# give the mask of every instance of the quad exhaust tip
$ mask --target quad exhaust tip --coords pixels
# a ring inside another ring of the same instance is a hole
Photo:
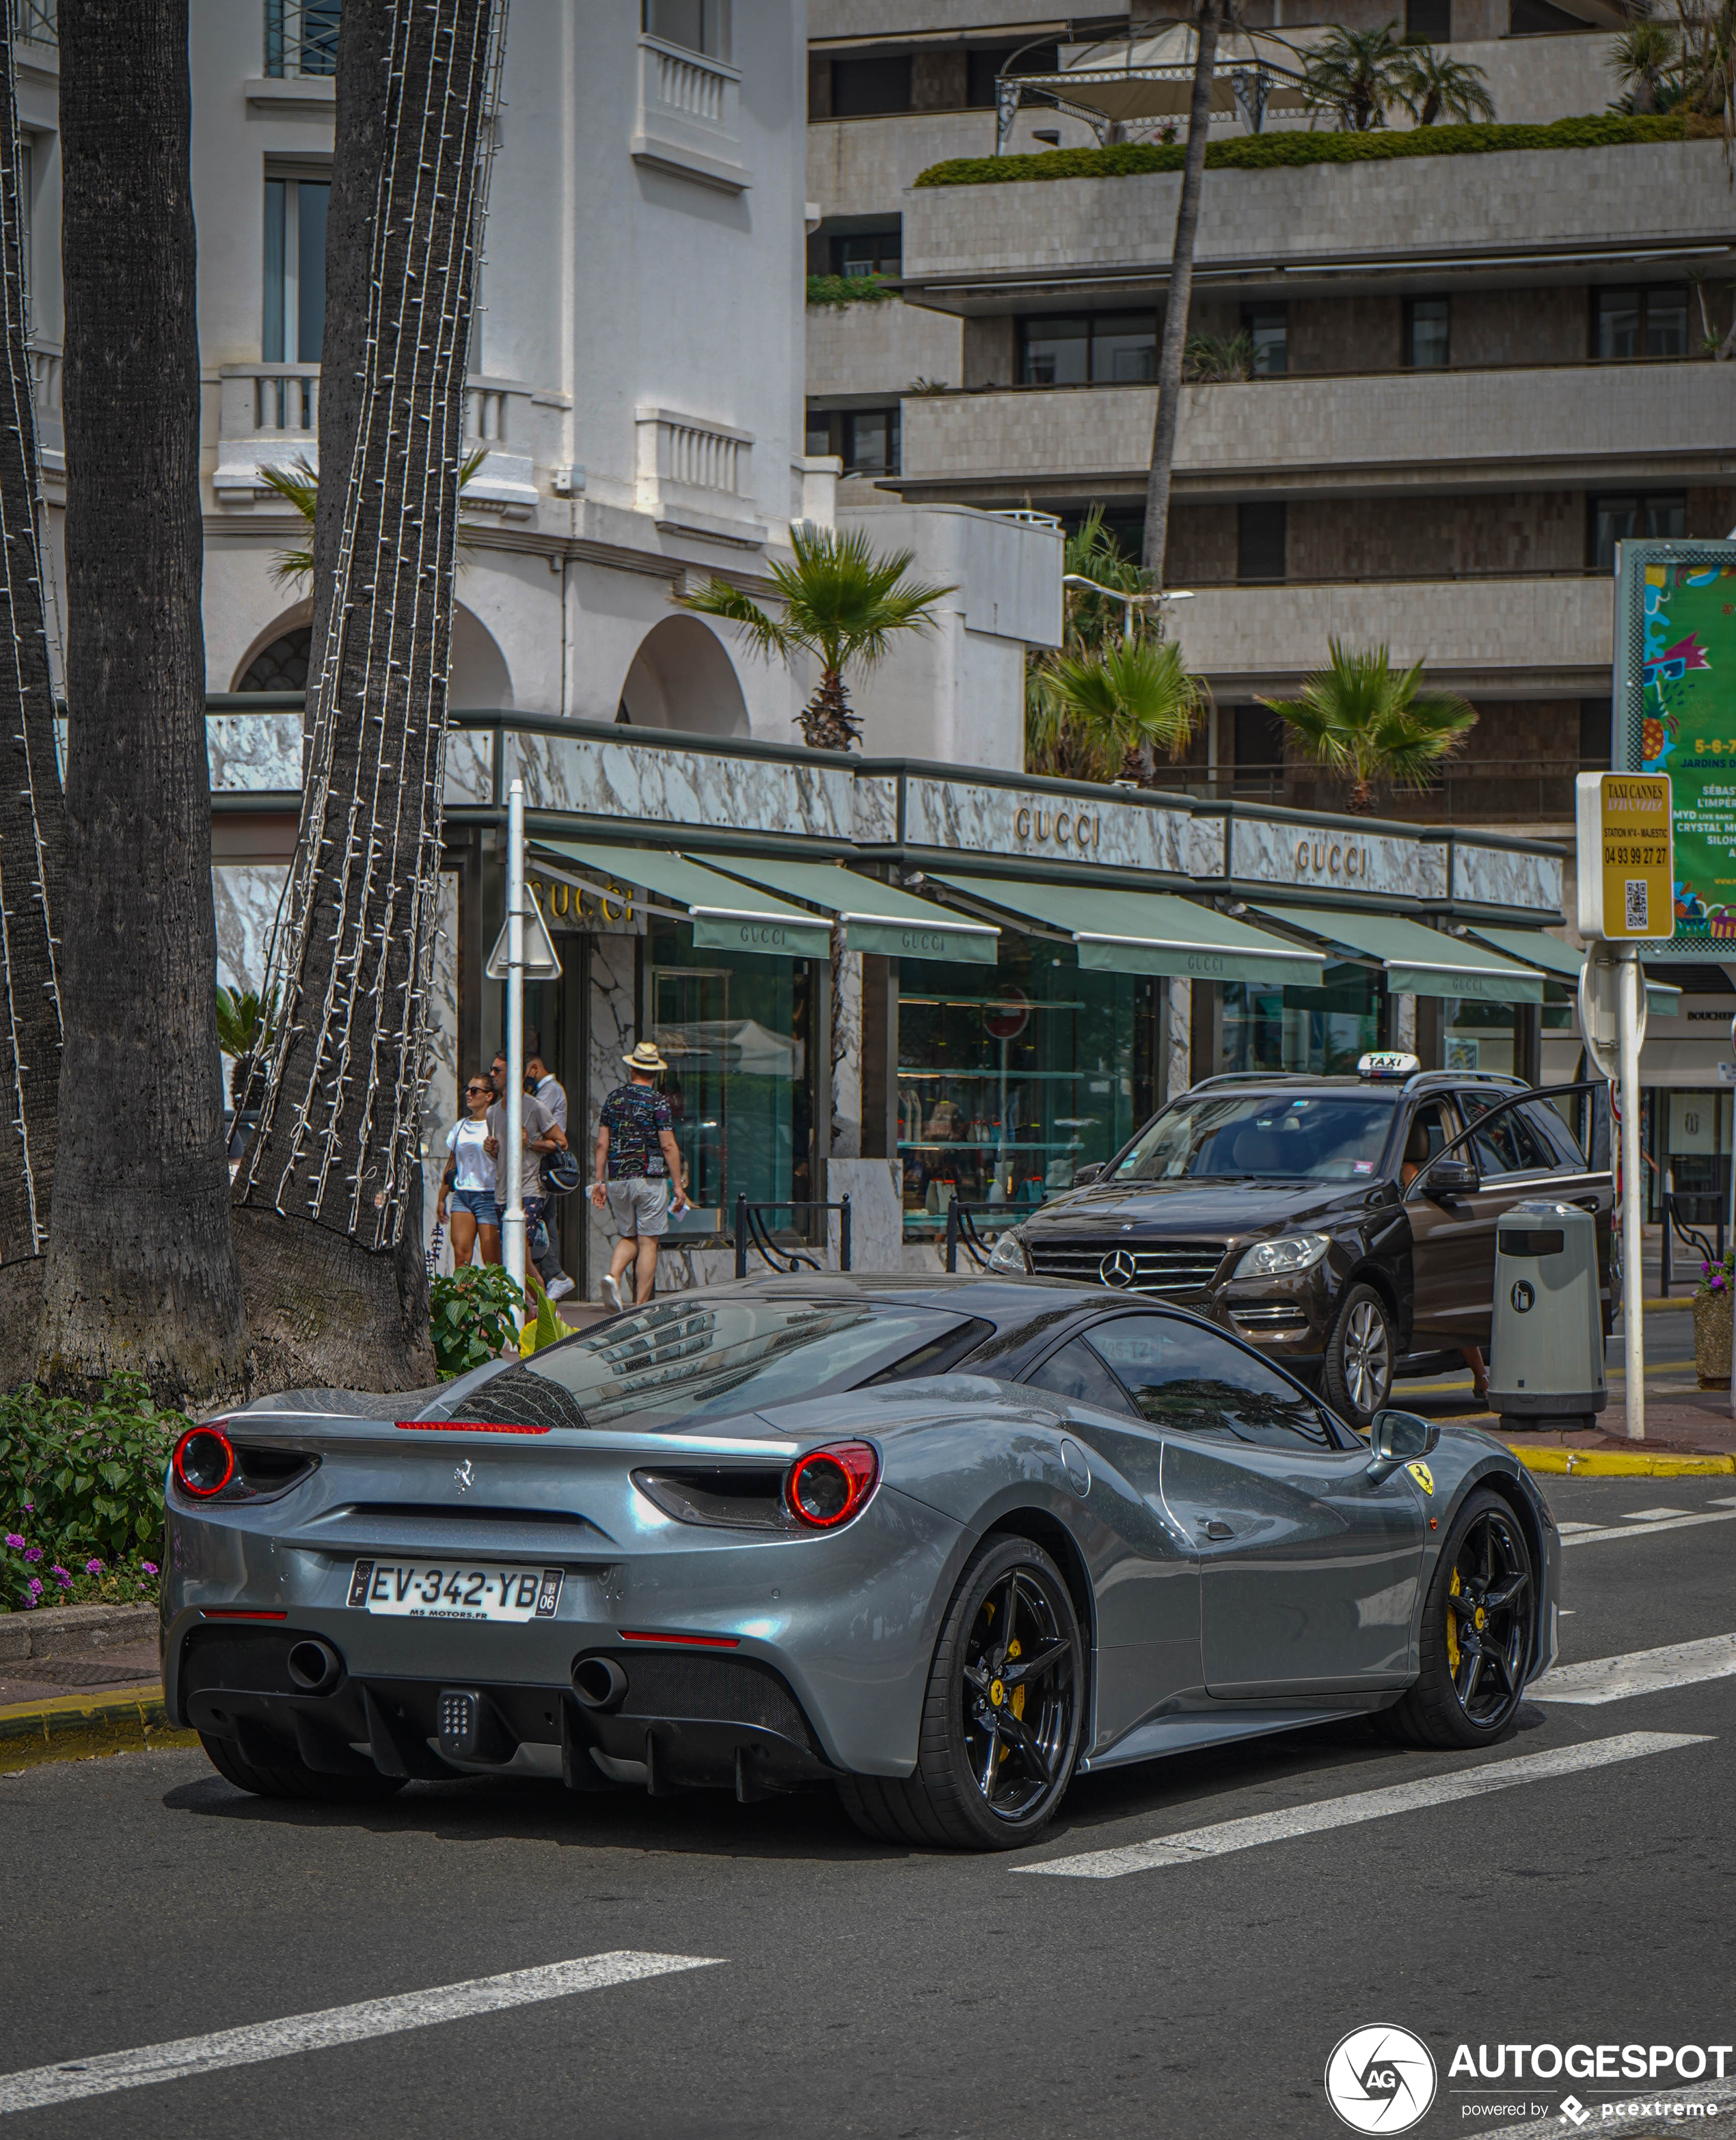
[[[287,1674],[298,1691],[312,1694],[326,1693],[333,1688],[343,1674],[343,1661],[332,1647],[323,1641],[309,1638],[298,1641],[290,1649],[287,1661]]]
[[[575,1696],[581,1706],[596,1711],[609,1711],[618,1708],[628,1692],[628,1680],[620,1665],[612,1658],[599,1656],[591,1656],[576,1659],[571,1672]]]

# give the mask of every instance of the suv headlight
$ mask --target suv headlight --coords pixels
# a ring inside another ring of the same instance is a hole
[[[988,1269],[997,1273],[1028,1274],[1032,1268],[1022,1240],[1020,1229],[1014,1227],[1003,1231],[997,1239],[988,1256]]]
[[[1243,1254],[1233,1274],[1237,1279],[1292,1274],[1312,1269],[1324,1258],[1331,1244],[1329,1237],[1317,1233],[1306,1232],[1285,1234],[1253,1244]]]

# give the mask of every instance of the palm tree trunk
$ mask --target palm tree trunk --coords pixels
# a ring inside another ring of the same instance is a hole
[[[426,1083],[460,453],[475,235],[480,221],[484,138],[506,0],[392,0],[379,170],[373,214],[365,364],[353,452],[345,472],[343,523],[288,910],[272,961],[281,1008],[268,1097],[237,1185],[237,1229],[264,1375],[391,1389],[434,1379],[420,1231],[420,1112]]]
[[[63,199],[69,734],[66,763],[67,869],[61,897],[64,1050],[41,1351],[43,1378],[73,1387],[123,1368],[143,1372],[159,1395],[190,1401],[232,1394],[242,1387],[248,1347],[229,1217],[213,977],[216,962],[205,726],[194,225],[189,189],[189,0],[63,0],[59,16]]]
[[[1181,189],[1177,213],[1158,378],[1158,400],[1146,498],[1143,563],[1163,587],[1169,510],[1195,246],[1209,124],[1215,52],[1225,0],[1202,0],[1195,20],[1198,43]]]
[[[53,927],[66,875],[66,820],[55,747],[52,690],[43,604],[38,466],[24,287],[13,46],[0,38],[0,307],[5,323],[5,420],[0,422],[0,701],[10,716],[0,724],[0,1086],[9,1102],[0,1132],[0,1384],[10,1387],[32,1372],[56,1153],[61,1028]]]
[[[860,724],[849,704],[841,670],[828,668],[823,672],[821,685],[798,718],[805,744],[812,749],[849,751],[861,735]]]

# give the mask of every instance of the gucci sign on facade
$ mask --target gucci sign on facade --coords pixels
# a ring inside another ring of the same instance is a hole
[[[1331,882],[1362,883],[1369,879],[1371,856],[1367,846],[1352,840],[1341,840],[1317,834],[1297,839],[1293,852],[1297,880],[1317,879]]]
[[[1101,845],[1101,820],[1100,812],[1085,808],[1072,810],[1038,806],[1019,807],[1014,816],[1014,837],[1022,842],[1032,840],[1063,850],[1090,852]]]

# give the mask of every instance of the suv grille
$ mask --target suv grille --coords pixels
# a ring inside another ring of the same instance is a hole
[[[1130,1257],[1134,1267],[1131,1279],[1118,1289],[1149,1295],[1173,1296],[1202,1293],[1208,1291],[1225,1257],[1228,1244],[1223,1241],[1167,1241],[1156,1245],[1111,1240],[1032,1240],[1027,1247],[1036,1273],[1087,1284],[1102,1284],[1105,1259],[1117,1256]]]

